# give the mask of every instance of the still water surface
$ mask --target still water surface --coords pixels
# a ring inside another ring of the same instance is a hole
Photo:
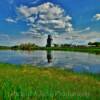
[[[34,51],[30,52],[26,51],[13,51],[10,50],[6,51],[0,51],[0,62],[6,63],[17,64],[30,64],[35,65],[39,67],[55,67],[65,69],[70,69],[76,72],[85,72],[96,73],[100,73],[100,55],[90,54],[86,53],[74,52],[58,51]]]

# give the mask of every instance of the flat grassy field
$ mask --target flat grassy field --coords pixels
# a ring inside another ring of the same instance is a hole
[[[30,65],[19,65],[4,64],[0,64],[0,100],[100,100],[100,75],[85,74],[77,73],[71,71],[59,69],[51,68],[41,68],[33,67]]]

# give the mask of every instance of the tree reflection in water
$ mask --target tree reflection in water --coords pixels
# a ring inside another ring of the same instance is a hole
[[[52,56],[51,51],[47,51],[47,59],[48,63],[51,63],[52,61]]]

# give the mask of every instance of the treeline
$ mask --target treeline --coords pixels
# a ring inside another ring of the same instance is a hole
[[[11,48],[8,46],[0,46],[0,50],[9,49]]]
[[[89,46],[81,45],[75,45],[69,44],[65,44],[57,45],[59,44],[54,44],[54,47],[65,48],[87,48]]]
[[[38,48],[38,46],[34,44],[28,43],[23,43],[25,44],[15,45],[17,46],[12,46],[11,49],[16,50],[32,50]]]
[[[100,42],[93,42],[95,43],[89,42],[88,45],[91,46],[100,47]]]
[[[61,48],[66,47],[71,47],[71,44],[64,44],[58,45],[60,44],[54,44],[54,47],[63,47]]]
[[[100,42],[93,42],[95,43],[89,42],[88,45],[76,45],[68,44],[64,44],[58,45],[60,44],[54,44],[54,47],[59,47],[63,48],[70,47],[80,47],[78,48],[85,47],[83,48],[92,47],[100,47]]]
[[[0,50],[4,50],[8,49],[15,50],[45,50],[49,49],[54,50],[59,49],[63,50],[61,49],[69,49],[67,48],[72,49],[79,49],[77,50],[82,49],[82,50],[85,49],[83,50],[88,49],[90,50],[90,48],[97,49],[99,49],[100,51],[100,42],[93,42],[95,43],[89,42],[87,46],[83,45],[79,45],[65,44],[59,44],[61,45],[57,44],[54,44],[54,46],[49,48],[45,47],[40,47],[35,44],[29,43],[24,43],[19,45],[11,46],[0,46]]]

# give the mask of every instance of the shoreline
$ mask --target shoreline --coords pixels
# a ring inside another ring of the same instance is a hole
[[[13,48],[8,48],[4,49],[6,48],[0,49],[1,50],[16,50],[29,51],[39,50],[52,51],[66,51],[73,52],[71,51],[76,52],[84,52],[89,53],[100,54],[100,48],[98,47],[89,47],[85,48],[71,47],[62,48],[58,47],[47,47],[49,48],[43,47],[36,47],[38,48],[26,49],[22,49],[18,48],[14,49],[15,48],[11,49]]]

